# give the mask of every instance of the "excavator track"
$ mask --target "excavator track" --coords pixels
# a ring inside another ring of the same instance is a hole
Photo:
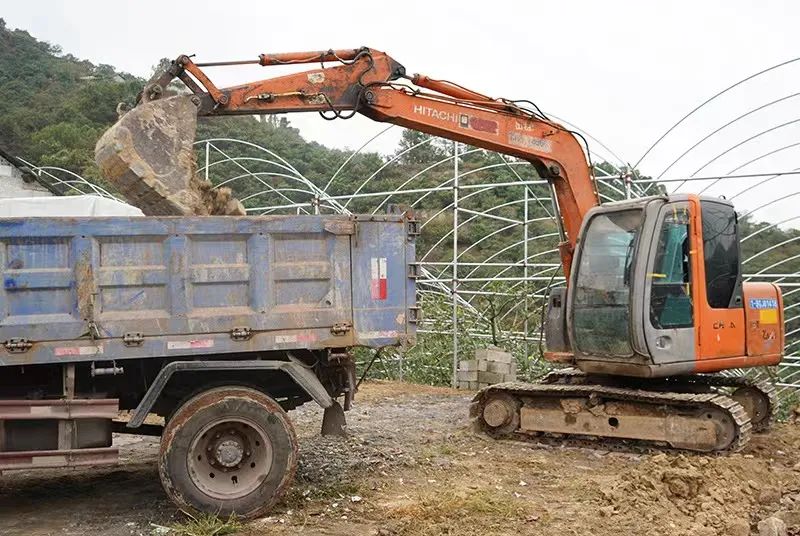
[[[774,413],[777,406],[777,393],[770,381],[753,379],[743,376],[727,376],[719,374],[695,374],[697,375],[650,379],[642,379],[635,382],[636,387],[651,390],[681,392],[715,392],[728,395],[742,405],[750,417],[753,432],[763,432],[769,429],[774,419]],[[542,383],[564,383],[568,384],[585,383],[592,380],[591,376],[576,369],[569,368],[551,371],[542,379]],[[635,381],[629,378],[625,380],[629,386]],[[727,394],[724,390],[731,390]]]
[[[716,393],[663,392],[603,385],[594,383],[504,383],[487,387],[475,396],[469,414],[479,429],[495,438],[535,436],[541,433],[582,437],[591,436],[622,440],[700,452],[728,453],[740,451],[750,439],[752,428],[749,417],[743,406],[731,397]]]
[[[763,432],[769,429],[774,419],[774,413],[778,403],[776,390],[770,382],[763,380],[755,380],[741,376],[705,375],[688,376],[684,381],[694,384],[704,385],[716,389],[732,387],[733,391],[729,396],[741,404],[745,409],[750,417],[752,427],[754,432]]]

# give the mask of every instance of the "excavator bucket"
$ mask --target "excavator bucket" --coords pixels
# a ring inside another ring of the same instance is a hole
[[[229,188],[214,188],[211,183],[198,176],[193,144],[197,125],[197,108],[190,96],[174,96],[142,103],[126,113],[98,141],[95,148],[95,158],[102,174],[131,204],[141,209],[145,215],[244,215],[245,211],[241,203],[232,196]]]

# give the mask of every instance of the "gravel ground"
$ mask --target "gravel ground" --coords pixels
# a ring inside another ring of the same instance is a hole
[[[789,525],[789,534],[800,534],[800,426],[780,424],[768,434],[756,436],[744,452],[726,457],[688,455],[647,449],[627,450],[600,442],[567,443],[554,439],[535,441],[495,441],[470,432],[466,416],[470,395],[459,391],[388,382],[375,382],[364,385],[349,416],[347,439],[320,438],[321,410],[309,404],[291,413],[301,444],[301,459],[294,488],[271,516],[247,524],[241,534],[417,535],[517,534],[672,535],[758,535],[758,522],[775,514]],[[0,478],[0,534],[9,536],[68,535],[157,535],[156,525],[171,525],[185,519],[163,495],[156,470],[157,437],[118,436],[122,464],[112,468],[7,473]]]

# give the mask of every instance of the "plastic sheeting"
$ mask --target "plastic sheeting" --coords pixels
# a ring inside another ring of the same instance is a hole
[[[79,196],[10,198],[0,199],[0,218],[51,217],[80,217],[95,216],[99,217],[118,216],[145,216],[141,210],[133,206],[111,199],[94,195],[83,195]]]

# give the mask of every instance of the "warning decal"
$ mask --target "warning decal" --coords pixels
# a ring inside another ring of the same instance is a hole
[[[779,319],[778,308],[778,300],[773,298],[750,298],[749,303],[750,309],[755,309],[758,313],[759,323],[763,325],[770,324],[777,324]]]
[[[760,309],[759,312],[759,321],[761,325],[768,324],[778,324],[778,313],[777,309]]]
[[[83,356],[103,354],[103,345],[98,345],[96,346],[85,346],[63,347],[58,347],[54,348],[54,356]]]
[[[371,260],[371,297],[375,300],[386,300],[387,296],[387,261],[386,257],[373,257]]]
[[[199,340],[179,341],[167,341],[167,349],[172,350],[199,349],[197,348],[210,348],[214,347],[214,339],[197,339]]]

